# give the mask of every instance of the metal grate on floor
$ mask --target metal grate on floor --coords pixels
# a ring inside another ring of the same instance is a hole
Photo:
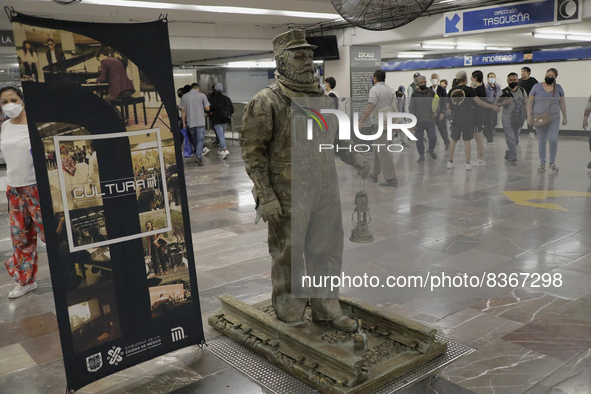
[[[207,349],[224,361],[249,377],[270,393],[279,394],[318,394],[319,392],[306,384],[277,367],[262,356],[233,340],[225,336],[208,343]],[[391,394],[431,374],[439,368],[465,355],[472,353],[474,349],[438,336],[439,340],[446,341],[448,346],[446,353],[385,385],[370,394]]]

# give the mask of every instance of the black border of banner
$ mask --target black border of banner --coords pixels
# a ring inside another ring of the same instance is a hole
[[[58,90],[53,84],[22,81],[31,143],[46,237],[49,262],[67,382],[69,392],[73,392],[99,379],[169,352],[191,345],[204,343],[204,337],[195,266],[179,127],[174,116],[170,118],[176,156],[184,230],[191,287],[191,302],[169,318],[156,321],[148,319],[138,304],[146,301],[140,294],[145,292],[141,281],[122,282],[113,274],[119,317],[132,321],[137,328],[132,332],[121,332],[121,337],[110,342],[76,354],[73,345],[67,306],[67,289],[64,279],[66,271],[60,263],[60,255],[49,182],[42,139],[35,125],[40,122],[60,122],[78,124],[94,134],[125,131],[125,125],[106,102],[92,93],[84,95],[74,86],[60,86]],[[13,12],[9,13],[12,22],[33,26],[66,31],[87,36],[115,49],[131,60],[150,80],[161,98],[167,113],[177,115],[168,29],[165,19],[161,19],[153,22],[128,24],[91,23],[40,18]],[[123,347],[159,335],[162,345],[129,358],[125,357],[116,367],[107,362],[107,351],[113,346]],[[141,238],[110,246],[111,256],[120,261],[134,261],[139,258],[134,253],[141,248]],[[98,160],[115,169],[120,165],[117,150],[129,153],[129,145],[120,147],[112,144],[108,150],[118,160],[110,160],[106,155]],[[104,366],[96,372],[87,372],[85,357],[101,351]],[[182,325],[187,339],[172,343],[171,329]],[[119,267],[119,273],[126,278],[137,276],[137,267]],[[126,212],[117,212],[124,218]]]

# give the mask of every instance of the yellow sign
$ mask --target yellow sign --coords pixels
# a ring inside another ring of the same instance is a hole
[[[517,204],[527,206],[564,211],[569,211],[558,204],[552,203],[542,203],[530,202],[530,200],[544,200],[548,198],[563,197],[587,197],[591,196],[591,193],[565,190],[541,190],[537,191],[504,191],[503,193]]]

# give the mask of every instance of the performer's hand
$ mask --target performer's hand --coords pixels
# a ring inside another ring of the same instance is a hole
[[[501,107],[495,105],[494,104],[493,109],[496,113],[500,113],[502,109]]]
[[[370,172],[370,163],[366,160],[364,160],[359,168],[358,175],[359,175],[364,179],[365,179],[369,176]]]
[[[527,117],[527,123],[528,125],[532,125],[533,123],[533,121],[531,115],[528,114]]]
[[[588,120],[586,117],[583,121],[583,125],[582,126],[584,130],[587,130],[588,126]]]
[[[562,125],[567,125],[568,121],[566,116],[563,116]]]
[[[444,118],[445,116],[442,112],[439,116],[439,121],[442,121]]]
[[[269,202],[261,205],[261,217],[263,221],[268,222],[272,224],[275,224],[279,222],[279,217],[283,215],[281,205],[278,200],[273,200]]]

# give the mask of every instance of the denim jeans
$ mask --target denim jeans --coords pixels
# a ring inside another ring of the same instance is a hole
[[[202,156],[203,149],[205,136],[205,126],[201,126],[197,127],[190,127],[188,130],[188,135],[191,143],[196,149],[196,156],[200,159]]]
[[[505,136],[508,149],[508,157],[510,161],[517,160],[517,146],[519,142],[520,133],[522,128],[514,129],[511,124],[511,118],[502,116],[502,124]]]
[[[216,134],[220,142],[220,149],[224,151],[227,147],[226,148],[225,136],[225,132],[228,125],[227,123],[223,124],[217,124],[213,126]]]
[[[433,120],[429,122],[423,122],[417,123],[416,127],[415,136],[417,139],[416,144],[417,150],[420,156],[424,156],[425,152],[424,141],[423,143],[424,133],[426,130],[429,141],[429,147],[428,151],[431,152],[433,151],[436,145],[437,138],[435,124]]]
[[[558,138],[560,122],[560,114],[552,114],[551,117],[552,121],[548,125],[540,127],[535,128],[538,135],[539,145],[539,155],[541,164],[546,164],[546,143],[548,140],[550,147],[549,146],[550,155],[550,163],[555,163],[555,160],[557,152]]]

